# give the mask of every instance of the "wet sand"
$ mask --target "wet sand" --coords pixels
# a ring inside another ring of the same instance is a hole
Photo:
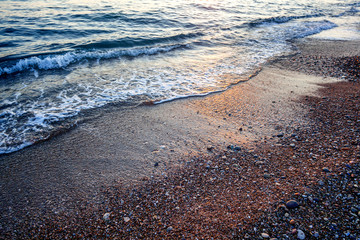
[[[293,192],[288,189],[303,190],[290,184],[282,189],[285,193],[280,197],[281,188],[269,190],[268,183],[263,177],[266,173],[273,179],[281,178],[285,174],[291,179],[298,179],[300,172],[286,172],[279,175],[253,167],[254,161],[268,149],[275,152],[274,156],[288,153],[277,140],[300,131],[299,135],[314,128],[316,121],[311,115],[317,107],[307,104],[308,99],[320,99],[326,88],[321,84],[338,82],[347,78],[346,73],[340,71],[338,66],[332,62],[334,58],[360,55],[357,42],[323,42],[308,40],[298,43],[301,54],[272,62],[266,65],[260,73],[247,82],[238,84],[223,92],[199,98],[184,99],[158,105],[123,109],[111,106],[94,119],[82,123],[74,129],[44,142],[9,155],[0,157],[1,195],[1,235],[6,236],[28,234],[38,229],[41,235],[62,238],[71,232],[88,236],[103,236],[107,231],[120,237],[157,238],[153,233],[158,231],[165,238],[193,238],[198,235],[230,238],[234,231],[204,230],[222,222],[229,223],[224,217],[224,208],[214,207],[237,205],[238,210],[233,217],[244,226],[257,223],[244,221],[243,210],[250,207],[250,218],[258,217],[280,199],[287,199]],[[148,204],[158,197],[161,204],[167,204],[161,184],[175,196],[180,194],[202,199],[201,204],[195,200],[187,205],[170,205],[164,221],[158,219],[160,208]],[[162,222],[162,227],[150,234],[151,222],[146,229],[139,221],[131,221],[133,232],[127,232],[123,217],[131,217],[128,212],[137,212],[139,202],[147,202],[150,215],[143,213],[142,217]],[[229,189],[227,196],[214,201],[213,210],[206,213],[212,220],[205,221],[202,217],[189,219],[197,211],[195,206],[205,204],[203,200],[212,196],[200,189],[202,185],[214,190],[214,197]],[[208,177],[209,182],[195,177],[192,185],[181,184],[181,178],[191,178],[209,170],[217,174],[225,174],[226,177]],[[283,158],[262,157],[274,165],[271,169],[281,172],[289,167],[290,162]],[[233,188],[234,174],[246,177],[244,182],[238,181],[237,189],[244,189],[237,196],[238,200],[234,201]],[[122,197],[127,190],[132,188],[146,196],[140,198]],[[55,231],[50,219],[57,219],[59,226],[67,226],[70,231]],[[191,222],[203,221],[205,225],[195,224],[199,229],[185,229],[187,219]],[[268,196],[262,203],[259,211],[253,210],[259,206],[258,199],[263,197],[265,188]],[[103,219],[104,212],[111,213],[111,224]],[[236,230],[235,234],[243,236],[256,233]],[[313,66],[328,63],[329,68],[323,71],[324,67],[313,68],[306,65]],[[260,190],[242,194],[249,187]],[[228,167],[219,162],[229,158]],[[107,229],[107,224],[113,229],[118,229],[117,234]],[[99,232],[93,229],[100,223]],[[309,149],[303,148],[304,153],[309,154]],[[355,156],[352,160],[355,165],[358,160]],[[227,183],[215,179],[227,179]],[[114,209],[123,209],[121,214]],[[337,159],[331,166],[339,164]],[[230,229],[241,229],[235,225]],[[20,233],[13,232],[17,227]],[[155,191],[150,195],[148,189]],[[342,94],[346,95],[346,87]]]

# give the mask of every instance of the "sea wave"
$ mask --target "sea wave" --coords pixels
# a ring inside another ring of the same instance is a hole
[[[318,13],[317,14],[313,14],[294,16],[280,16],[268,18],[260,18],[250,22],[244,24],[245,26],[252,27],[257,27],[270,24],[281,24],[289,22],[293,20],[300,19],[305,19],[310,18],[321,17],[325,15]]]
[[[339,17],[348,16],[352,16],[360,12],[360,10],[357,9],[356,6],[351,6],[351,8],[350,9],[339,14],[332,15],[332,17]]]
[[[81,61],[86,59],[89,60],[94,60],[111,59],[125,57],[135,57],[143,55],[153,55],[172,51],[176,49],[182,48],[186,48],[189,46],[186,44],[176,44],[170,45],[153,47],[137,48],[116,50],[100,51],[92,51],[68,52],[63,54],[35,56],[18,60],[15,64],[8,66],[4,67],[0,67],[0,76],[8,74],[12,74],[22,72],[28,70],[46,70],[59,69],[64,68],[70,65]]]
[[[65,28],[61,26],[50,26],[46,28],[36,27],[35,26],[31,27],[19,27],[15,27],[17,28],[12,27],[0,29],[0,34],[4,36],[20,37],[29,36],[31,37],[34,36],[40,37],[45,36],[60,36],[62,39],[65,36],[73,38],[76,37],[82,37],[92,35],[104,34],[108,34],[113,32],[112,30],[98,29],[86,28],[88,29],[83,29]]]
[[[165,43],[172,42],[179,42],[187,39],[199,37],[205,35],[202,33],[182,33],[180,34],[166,37],[150,38],[141,38],[125,37],[120,39],[114,40],[102,40],[85,44],[78,45],[72,48],[79,49],[93,49],[116,48],[125,48],[142,46],[146,46]]]
[[[74,14],[68,17],[71,19],[80,22],[88,22],[88,21],[105,23],[110,22],[115,22],[129,24],[133,26],[137,25],[141,26],[148,25],[156,25],[165,27],[172,27],[181,25],[181,22],[177,21],[173,19],[167,19],[163,12],[154,13],[150,13],[141,15],[122,12],[115,12],[113,13],[86,13]],[[60,16],[57,18],[61,18],[64,16]]]
[[[287,28],[287,34],[284,36],[288,35],[287,39],[285,40],[289,40],[298,38],[302,38],[322,32],[322,31],[331,29],[337,27],[337,24],[327,20],[322,20],[324,21],[310,21],[302,22],[301,24],[297,24],[289,28]]]

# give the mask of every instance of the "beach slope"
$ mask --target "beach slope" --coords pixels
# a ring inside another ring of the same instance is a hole
[[[347,163],[352,169],[358,162],[359,140],[355,133],[359,130],[359,117],[354,108],[339,103],[360,104],[355,92],[359,87],[356,72],[347,71],[350,67],[341,63],[360,55],[359,41],[323,41],[307,39],[298,43],[298,54],[269,62],[257,75],[220,93],[211,94],[205,97],[182,99],[162,104],[129,108],[111,106],[91,119],[79,124],[76,128],[46,141],[11,154],[0,156],[1,226],[1,236],[12,238],[20,236],[62,238],[71,233],[89,237],[96,236],[155,238],[233,237],[258,236],[259,232],[248,229],[257,224],[256,219],[262,217],[281,202],[302,195],[310,196],[320,180],[324,185],[329,172],[341,177],[342,166]],[[291,233],[291,225],[287,225],[272,235]],[[298,221],[300,227],[310,235],[311,229]],[[348,126],[352,126],[341,131],[331,126]],[[332,148],[334,144],[343,152],[339,153]],[[109,212],[111,221],[103,218]],[[344,120],[335,115],[348,115]],[[328,112],[326,119],[318,120]],[[321,233],[320,225],[316,232]]]

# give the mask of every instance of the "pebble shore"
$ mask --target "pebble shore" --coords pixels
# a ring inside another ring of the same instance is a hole
[[[320,91],[320,97],[304,96],[300,101],[308,110],[309,127],[280,127],[278,135],[268,136],[255,144],[251,150],[241,146],[231,145],[224,149],[218,149],[212,146],[204,146],[210,154],[203,156],[194,156],[190,159],[182,159],[184,167],[169,170],[162,175],[143,179],[139,185],[127,187],[121,185],[104,187],[103,198],[97,204],[79,201],[75,210],[68,214],[58,214],[44,213],[39,215],[29,214],[28,219],[15,224],[16,230],[1,224],[0,239],[274,239],[360,239],[360,110],[360,85],[359,72],[360,66],[359,55],[339,58],[299,54],[294,56],[278,60],[274,64],[278,67],[329,77],[342,78],[343,82],[327,84]]]

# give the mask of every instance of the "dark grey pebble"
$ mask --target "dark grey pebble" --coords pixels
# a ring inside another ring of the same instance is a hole
[[[352,213],[358,213],[358,210],[356,208],[352,207],[351,210]]]
[[[299,207],[299,203],[297,201],[293,200],[288,200],[290,201],[286,202],[286,207],[289,209],[295,209],[295,208]]]
[[[233,145],[229,145],[227,148],[234,151],[241,151],[241,148],[239,146]]]
[[[325,167],[321,170],[324,172],[329,173],[331,171],[327,168]]]
[[[313,235],[313,237],[318,238],[320,236],[318,232],[314,232]]]

